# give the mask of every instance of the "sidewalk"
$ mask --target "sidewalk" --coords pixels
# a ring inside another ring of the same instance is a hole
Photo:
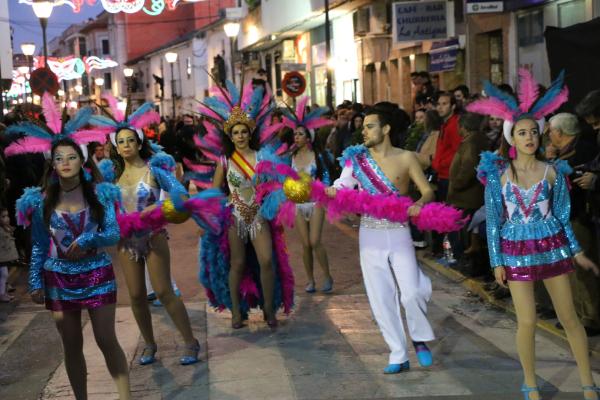
[[[420,262],[436,272],[456,283],[460,284],[467,290],[476,295],[483,301],[510,313],[515,314],[514,308],[511,298],[501,299],[499,300],[493,297],[489,292],[484,289],[485,282],[479,278],[470,278],[451,268],[441,264],[431,257],[427,250],[418,250],[417,257]],[[543,330],[566,341],[567,339],[564,330],[559,329],[554,325],[559,321],[556,319],[542,320],[538,318],[537,323],[538,328]],[[593,356],[600,356],[600,336],[588,337],[590,351]]]

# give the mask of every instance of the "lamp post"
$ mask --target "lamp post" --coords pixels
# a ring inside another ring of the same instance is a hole
[[[22,52],[26,57],[27,63],[29,67],[29,75],[27,81],[29,81],[29,78],[31,73],[33,69],[33,61],[32,57],[35,52],[36,48],[36,47],[35,43],[27,42],[21,44],[21,48]]]
[[[40,20],[41,28],[42,26],[43,44],[44,66],[47,67],[47,46],[46,31],[48,19],[52,13],[53,7],[53,2],[46,0],[42,0],[36,1],[31,5],[36,16]]]
[[[224,24],[224,30],[226,34],[230,39],[230,46],[231,58],[230,62],[231,68],[231,80],[235,83],[234,63],[235,43],[235,39],[239,33],[240,27],[240,22],[228,22]]]
[[[96,101],[98,101],[100,105],[101,103],[101,94],[102,88],[104,84],[104,79],[100,77],[94,79],[96,95]]]
[[[325,12],[325,35],[326,55],[326,59],[329,63],[331,56],[331,47],[329,10],[329,0],[324,0]],[[332,79],[332,70],[327,65],[326,72],[326,103],[330,110],[333,110],[333,102]]]
[[[172,117],[174,121],[176,113],[175,110],[175,87],[174,68],[174,64],[177,60],[178,56],[178,54],[173,52],[166,52],[165,57],[166,61],[170,64],[171,72],[171,86],[172,108]]]

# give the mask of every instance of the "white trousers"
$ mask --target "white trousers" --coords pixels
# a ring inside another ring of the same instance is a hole
[[[389,364],[399,364],[408,360],[407,341],[402,320],[400,303],[405,310],[408,329],[412,341],[430,341],[434,339],[434,334],[431,326],[426,316],[427,310],[427,303],[431,296],[432,290],[431,281],[421,270],[418,266],[409,227],[388,229],[383,228],[368,228],[361,226],[359,233],[360,262],[368,299],[373,313],[385,340],[391,351],[389,358]]]

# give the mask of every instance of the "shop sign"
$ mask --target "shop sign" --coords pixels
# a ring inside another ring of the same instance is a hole
[[[493,1],[471,0],[467,0],[466,8],[467,14],[488,13],[496,13],[504,11],[504,1]]]
[[[437,72],[450,71],[454,70],[456,65],[457,55],[459,48],[459,43],[457,39],[450,39],[450,40],[433,43],[431,50],[429,51],[430,59],[430,65],[429,72]]]
[[[282,63],[281,66],[281,70],[286,71],[306,71],[306,64],[302,63]]]
[[[296,71],[292,71],[285,74],[282,83],[282,88],[285,93],[292,97],[297,97],[304,93],[306,86],[306,80],[301,73]]]
[[[404,42],[412,42],[417,41],[443,39],[453,34],[453,27],[449,22],[453,21],[453,17],[449,19],[449,12],[451,8],[446,1],[414,1],[409,2],[397,2],[393,4],[393,40],[394,44]]]

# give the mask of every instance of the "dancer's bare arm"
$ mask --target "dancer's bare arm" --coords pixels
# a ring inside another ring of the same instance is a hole
[[[408,165],[408,173],[410,178],[417,187],[421,195],[420,199],[412,206],[408,210],[409,216],[416,216],[420,211],[420,207],[425,204],[434,200],[434,193],[425,176],[418,160],[414,153],[406,151],[402,156]]]
[[[223,186],[225,177],[225,171],[223,166],[221,163],[217,163],[216,169],[214,174],[212,186],[214,188],[220,188]]]

